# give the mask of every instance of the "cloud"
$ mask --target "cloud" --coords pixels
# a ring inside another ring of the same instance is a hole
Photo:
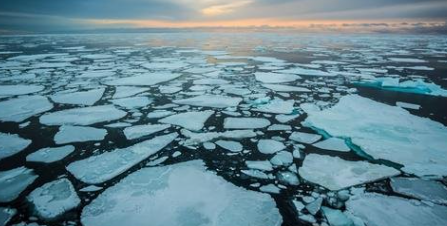
[[[215,5],[205,8],[201,10],[204,15],[209,16],[214,16],[219,15],[232,13],[233,12],[239,8],[243,7],[252,3],[254,1],[250,0],[247,0],[249,1],[241,1],[230,3]]]

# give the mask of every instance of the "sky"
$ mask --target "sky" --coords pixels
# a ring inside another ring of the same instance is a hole
[[[39,32],[81,30],[111,28],[186,28],[209,27],[248,27],[329,31],[408,31],[422,32],[429,31],[447,32],[446,26],[447,16],[447,0],[0,0],[0,32]]]

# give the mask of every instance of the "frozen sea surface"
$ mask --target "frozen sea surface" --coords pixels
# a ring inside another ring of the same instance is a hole
[[[0,41],[0,225],[182,225],[216,225],[347,226],[446,225],[447,213],[447,126],[447,40],[445,36],[379,35],[329,35],[258,32],[220,33],[195,32],[165,33],[1,36]]]

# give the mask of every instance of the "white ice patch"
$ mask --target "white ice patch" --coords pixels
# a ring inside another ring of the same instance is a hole
[[[22,95],[34,93],[39,92],[45,89],[45,87],[44,86],[36,85],[0,85],[0,97],[3,96],[9,96]]]
[[[53,104],[49,102],[47,98],[43,96],[24,96],[0,102],[0,121],[11,122],[21,122],[33,116],[50,110],[53,108]]]
[[[293,74],[289,74],[265,72],[256,72],[255,75],[256,80],[257,80],[263,83],[283,83],[292,82],[296,80],[300,79],[302,78],[298,76]]]
[[[262,139],[258,141],[257,147],[259,151],[260,152],[264,154],[273,154],[286,148],[286,146],[282,143],[278,141],[269,139]]]
[[[238,118],[228,117],[224,119],[224,128],[227,129],[253,129],[262,128],[266,127],[270,125],[270,121],[266,119],[262,118],[246,118],[248,117],[242,118]]]
[[[294,141],[307,144],[311,144],[314,143],[322,138],[322,136],[317,134],[313,134],[301,132],[294,132],[290,135],[289,139]]]
[[[159,72],[155,73],[149,73],[141,75],[131,77],[127,77],[118,79],[111,81],[105,83],[108,85],[114,85],[141,86],[149,86],[168,81],[175,79],[181,76],[181,74],[172,73],[168,72]]]
[[[151,226],[196,226],[200,225],[233,226],[237,221],[237,225],[278,226],[282,225],[282,218],[273,199],[268,195],[247,190],[229,183],[214,173],[207,171],[202,161],[193,161],[169,166],[144,168],[128,176],[118,183],[105,191],[82,210],[81,223],[86,226],[96,226],[100,225],[115,226],[129,225],[136,226],[146,226],[149,221]]]
[[[365,161],[349,161],[341,159],[342,158],[315,154],[310,154],[305,157],[302,167],[299,168],[299,173],[301,177],[310,182],[323,186],[330,190],[339,190],[353,186],[379,180],[394,176],[399,175],[399,171],[393,168],[382,165],[372,164]]]
[[[214,111],[202,111],[198,112],[190,112],[182,113],[170,116],[167,117],[159,120],[159,122],[164,123],[180,126],[189,130],[197,131],[202,129],[203,128],[205,123],[208,119],[210,116],[214,114]]]
[[[74,162],[67,166],[67,170],[78,179],[85,183],[93,184],[102,183],[111,179],[119,175],[145,159],[161,150],[172,142],[178,136],[177,132],[165,135],[159,136],[147,141],[141,142],[127,148],[117,149]]]
[[[406,63],[424,63],[428,61],[424,60],[415,58],[388,58],[389,60],[393,62]]]
[[[238,142],[234,141],[221,140],[217,141],[215,143],[222,148],[232,152],[239,152],[243,150],[243,146]]]
[[[170,127],[170,125],[156,124],[150,124],[148,125],[139,125],[128,127],[124,129],[124,133],[127,139],[130,140],[136,139],[141,137],[150,135],[157,132],[164,130]]]
[[[32,142],[31,140],[25,139],[16,134],[12,134],[2,133],[0,131],[0,160],[9,157],[18,153],[23,150],[31,144]]]
[[[65,145],[67,146],[55,147],[51,147],[39,149],[39,150],[30,154],[26,157],[26,161],[29,162],[47,163],[51,163],[62,160],[63,159],[70,154],[75,151],[75,147],[71,145]]]
[[[335,151],[344,152],[349,152],[350,150],[350,148],[348,147],[343,139],[332,137],[314,144],[312,145],[316,147],[325,150]]]
[[[63,178],[58,180],[47,183],[36,189],[29,194],[27,198],[29,202],[33,205],[38,216],[43,219],[47,220],[51,220],[56,218],[60,216],[66,212],[71,210],[77,207],[81,202],[71,182],[67,179]]]
[[[447,90],[443,89],[441,86],[434,83],[426,82],[421,79],[403,81],[401,82],[399,78],[391,78],[387,77],[383,78],[377,78],[363,81],[356,83],[360,85],[374,87],[382,89],[403,92],[421,94],[436,96],[440,96],[447,97]]]
[[[234,107],[238,105],[242,100],[242,98],[236,97],[232,97],[213,95],[202,95],[194,97],[185,99],[175,100],[173,101],[174,103],[187,105],[198,106],[208,107],[221,108]]]
[[[351,213],[355,216],[363,220],[366,225],[371,226],[420,226],[425,225],[429,226],[440,225],[447,225],[447,218],[445,217],[447,212],[447,207],[439,205],[429,205],[419,202],[398,197],[382,195],[377,193],[367,193],[360,195],[351,197],[346,203],[347,211]]]
[[[100,89],[95,89],[87,91],[76,92],[70,93],[57,93],[49,97],[55,102],[65,104],[87,105],[89,106],[94,104],[101,99],[105,90],[104,88],[98,88]]]
[[[15,168],[10,170],[4,171],[0,171],[0,186],[1,190],[0,195],[0,203],[9,202],[15,200],[20,194],[22,192],[38,178],[32,169],[29,169],[24,167]]]
[[[447,175],[447,142],[445,142],[447,135],[447,128],[440,123],[424,118],[412,115],[407,111],[398,107],[388,105],[355,95],[349,95],[341,98],[338,104],[331,108],[318,112],[309,112],[308,117],[303,124],[309,126],[323,130],[332,136],[351,138],[351,142],[361,148],[363,152],[369,155],[375,159],[383,159],[404,165],[403,171],[421,176],[440,176]]]
[[[59,129],[54,138],[55,143],[58,144],[63,144],[77,142],[98,141],[102,141],[107,134],[107,130],[103,129],[100,129],[92,127],[76,126],[64,125],[59,128]]]
[[[59,111],[46,114],[40,117],[40,121],[42,124],[49,125],[89,125],[102,122],[106,122],[116,120],[124,117],[127,113],[121,110],[117,109],[111,105],[101,105],[103,106],[98,106],[79,108],[64,110]]]

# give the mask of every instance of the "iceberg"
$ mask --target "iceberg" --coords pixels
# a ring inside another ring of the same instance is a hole
[[[36,212],[39,217],[45,220],[52,220],[60,216],[66,212],[71,210],[77,207],[81,202],[71,182],[67,179],[63,178],[58,180],[47,183],[38,188],[33,191],[28,195],[27,199],[33,206]]]
[[[117,149],[97,155],[81,160],[73,162],[67,166],[67,170],[78,179],[85,183],[92,184],[96,184],[105,182],[119,175],[135,165],[161,150],[172,142],[179,135],[176,133],[170,133],[170,134],[159,136],[149,140],[141,142],[127,148]]]
[[[33,116],[50,110],[53,108],[53,104],[49,102],[47,98],[43,96],[24,96],[0,102],[0,121],[11,122],[21,122]]]
[[[247,190],[236,186],[206,169],[202,161],[197,160],[168,166],[144,168],[130,175],[111,187],[107,189],[83,209],[81,217],[82,224],[86,226],[95,226],[99,225],[116,226],[128,225],[137,226],[146,226],[149,221],[151,226],[196,226],[200,225],[233,226],[236,221],[238,225],[277,226],[282,225],[282,218],[276,206],[275,202],[269,195]]]
[[[75,147],[71,145],[65,145],[67,146],[55,147],[49,147],[40,149],[37,151],[30,154],[26,157],[26,161],[29,162],[47,163],[51,163],[62,160],[63,159],[75,151]]]
[[[239,104],[242,100],[242,98],[238,97],[231,97],[215,95],[202,95],[194,97],[185,99],[176,100],[172,101],[177,104],[208,107],[218,108],[222,108],[233,107],[240,105]]]
[[[190,112],[182,113],[170,116],[167,117],[159,120],[160,123],[164,123],[169,124],[176,125],[180,126],[189,130],[197,131],[202,129],[203,128],[205,123],[208,119],[210,116],[214,114],[214,111],[199,111],[195,112]]]
[[[10,202],[14,200],[30,185],[39,177],[34,173],[34,170],[23,167],[19,167],[10,170],[4,171],[0,171],[0,186],[1,190],[0,195],[0,203]]]
[[[342,158],[315,154],[310,154],[305,157],[302,167],[299,168],[299,175],[307,181],[320,185],[330,190],[336,191],[353,186],[379,180],[398,175],[401,172],[393,168],[382,165],[374,164],[364,161],[349,161],[341,159]]]
[[[88,107],[68,109],[45,114],[40,117],[40,123],[47,125],[89,125],[97,123],[113,121],[124,117],[127,113],[123,111],[118,109],[111,105],[103,105],[99,106]]]
[[[381,159],[388,160],[403,165],[402,171],[420,176],[433,176],[437,177],[447,175],[447,142],[444,141],[447,137],[447,128],[443,125],[430,119],[412,115],[407,111],[399,107],[386,105],[357,95],[350,95],[341,98],[339,102],[331,108],[321,111],[316,111],[308,112],[308,118],[304,121],[303,125],[318,129],[323,130],[331,136],[337,137],[350,138],[350,142],[354,145],[358,146],[361,150],[354,150],[360,154],[365,153],[375,159]]]
[[[77,126],[64,125],[59,128],[59,129],[54,138],[55,143],[58,144],[63,144],[76,142],[97,141],[102,141],[105,137],[107,134],[107,130],[103,129],[93,128],[95,127]]]
[[[2,133],[0,131],[0,160],[11,156],[16,154],[20,152],[29,146],[32,142],[31,140],[25,139],[16,134],[12,134]]]
[[[59,103],[66,104],[83,105],[87,105],[89,106],[94,104],[101,99],[105,90],[104,88],[98,88],[100,89],[95,89],[87,91],[76,92],[70,93],[58,93],[51,96],[50,97],[54,102]]]
[[[139,125],[128,127],[124,129],[124,133],[127,139],[130,140],[141,138],[141,137],[150,135],[157,132],[164,130],[170,127],[170,125],[156,124],[149,124],[147,125]]]
[[[228,117],[224,119],[224,128],[227,129],[251,129],[264,128],[270,125],[271,124],[269,120],[262,118],[247,118],[249,117],[242,118],[238,118]]]

